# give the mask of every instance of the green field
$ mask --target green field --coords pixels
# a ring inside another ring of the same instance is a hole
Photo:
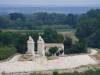
[[[23,29],[19,30],[15,29],[0,29],[4,32],[41,32],[46,29],[51,28],[49,29],[54,29],[55,31],[55,29],[59,32],[64,32],[68,31],[75,32],[76,30],[72,28],[68,27],[68,25],[44,25],[40,26],[34,26],[34,29],[33,30]]]

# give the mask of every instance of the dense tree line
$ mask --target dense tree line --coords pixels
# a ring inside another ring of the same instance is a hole
[[[90,47],[96,48],[100,48],[100,10],[98,9],[94,10],[91,10],[87,12],[87,13],[80,16],[80,20],[79,20],[77,28],[76,35],[80,40],[82,42],[83,42]]]
[[[27,15],[20,13],[11,13],[6,16],[0,16],[0,29],[38,29],[42,24],[42,26],[45,25],[50,25],[48,26],[53,25],[66,25],[70,27],[75,27],[75,26],[77,22],[77,18],[76,20],[77,16],[78,15],[68,14],[69,15],[61,14],[53,13],[39,12],[40,13],[36,13],[28,15]]]

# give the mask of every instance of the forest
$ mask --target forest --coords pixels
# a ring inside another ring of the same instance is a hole
[[[63,26],[63,28],[66,27],[66,28],[70,28],[75,27],[75,26],[77,22],[77,15],[69,14],[67,15],[63,14],[51,13],[41,12],[37,12],[39,13],[35,13],[33,14],[27,15],[20,13],[11,13],[5,16],[0,16],[0,29],[27,29],[31,30],[42,29],[43,26],[45,28],[46,26],[50,27],[48,26],[54,26],[58,27],[61,26],[59,27]]]

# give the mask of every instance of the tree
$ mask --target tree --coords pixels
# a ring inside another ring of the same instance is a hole
[[[74,46],[73,44],[72,51],[72,53],[86,53],[87,51],[87,45],[85,43],[81,42],[77,42]]]
[[[76,27],[76,25],[78,20],[77,16],[78,17],[77,15],[69,14],[67,16],[66,22],[67,20],[67,24],[68,24],[72,27]]]
[[[56,47],[52,47],[49,49],[49,53],[52,55],[54,55],[58,50],[58,48]]]
[[[15,20],[14,23],[14,27],[18,29],[22,29],[24,26],[24,22],[19,18]],[[13,27],[13,26],[12,25],[12,27]]]
[[[10,20],[9,19],[4,17],[0,17],[0,29],[5,29],[9,27]]]
[[[100,38],[100,30],[96,31],[93,35],[92,33],[92,37],[91,35],[87,40],[89,40],[87,42],[89,47],[98,48],[100,48],[100,40],[99,42]]]
[[[73,45],[72,43],[72,39],[70,37],[66,37],[64,41],[64,52],[65,54],[70,53],[71,49]]]
[[[76,35],[79,39],[80,41],[85,42],[85,45],[86,43],[89,47],[100,48],[99,45],[100,45],[99,42],[100,42],[98,38],[100,37],[100,34],[98,33],[100,30],[100,20],[99,22],[100,18],[100,10],[95,9],[97,10],[92,10],[88,11],[85,15],[81,15],[83,16],[81,17],[79,23],[77,24],[79,24],[77,28]]]
[[[58,34],[55,30],[51,29],[48,29],[44,30],[43,36],[42,34],[44,40],[45,40],[46,43],[59,43],[63,42],[64,39],[62,35]]]
[[[0,46],[0,60],[6,59],[15,54],[16,52],[16,48],[14,47],[2,46]]]
[[[62,28],[64,25],[64,27],[73,28],[71,27],[76,27],[77,19],[78,16],[73,14],[67,14],[69,15],[64,14],[52,13],[41,12],[28,15],[22,14],[23,13],[18,13],[14,12],[16,13],[11,13],[6,16],[0,16],[0,28],[2,29],[6,28],[4,29],[9,29],[7,28],[12,29],[43,29],[51,25],[54,27],[59,29],[59,25],[60,27],[62,24]],[[45,26],[41,28],[40,26]]]
[[[25,16],[23,14],[19,13],[10,13],[9,16],[11,20],[15,20],[20,19],[24,21],[25,20]]]
[[[0,35],[0,44],[2,45],[11,46],[15,46],[15,44],[18,38],[17,39],[18,35],[16,33],[8,32],[1,32]]]
[[[20,53],[25,53],[27,50],[27,43],[28,37],[25,33],[24,35],[19,35],[19,38],[16,44],[17,52]]]
[[[12,46],[16,48],[18,53],[25,53],[27,50],[27,41],[29,36],[33,36],[32,37],[34,40],[36,42],[38,38],[38,34],[36,33],[30,32],[22,34],[23,33],[11,32],[0,32],[0,45],[3,46]],[[35,43],[35,45],[36,45],[36,44]]]
[[[66,39],[64,41],[64,47],[65,51],[66,49],[70,49],[72,45],[72,39],[70,37],[66,37]]]
[[[92,35],[95,31],[97,27],[95,26],[96,20],[94,19],[87,19],[83,20],[84,19],[80,20],[79,24],[77,28],[76,35],[79,39],[83,39],[84,37],[84,39],[90,36],[91,36],[91,33]]]

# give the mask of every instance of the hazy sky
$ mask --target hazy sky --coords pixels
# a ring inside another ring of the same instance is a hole
[[[100,6],[100,0],[0,0],[0,6],[37,6],[35,5],[45,6],[49,5],[50,6]]]

